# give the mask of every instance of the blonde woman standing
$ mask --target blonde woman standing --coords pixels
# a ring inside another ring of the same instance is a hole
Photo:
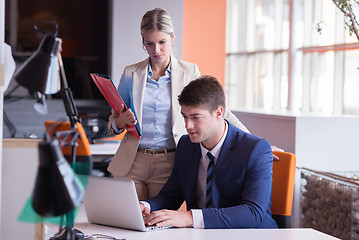
[[[126,67],[120,80],[118,90],[126,105],[130,108],[126,111],[122,111],[118,116],[113,110],[108,122],[109,130],[113,133],[118,134],[124,131],[126,124],[134,124],[138,121],[142,135],[140,140],[127,132],[109,166],[108,170],[116,177],[128,177],[135,182],[137,193],[140,200],[148,199],[158,194],[171,173],[175,157],[176,145],[181,136],[186,133],[183,120],[177,98],[185,86],[191,81],[199,77],[200,73],[196,64],[190,63],[176,59],[171,53],[175,38],[172,21],[168,13],[163,8],[156,8],[145,13],[141,22],[141,34],[144,48],[149,57],[143,61]],[[244,125],[230,112],[226,111],[224,118],[241,129],[248,132]]]

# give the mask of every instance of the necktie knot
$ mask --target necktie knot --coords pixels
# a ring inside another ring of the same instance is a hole
[[[214,157],[208,150],[207,155],[210,161],[213,161],[215,157]]]

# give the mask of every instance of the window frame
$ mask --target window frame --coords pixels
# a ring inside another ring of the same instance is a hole
[[[258,110],[258,101],[256,103],[254,91],[258,91],[254,86],[256,72],[254,72],[255,60],[256,56],[263,54],[273,54],[273,102],[271,106],[271,111],[283,111],[284,105],[286,110],[290,112],[313,113],[321,113],[325,112],[322,107],[317,104],[315,97],[315,92],[312,81],[320,81],[313,76],[318,69],[312,68],[309,64],[317,59],[325,58],[325,54],[332,52],[334,55],[333,59],[334,63],[332,107],[325,113],[336,115],[344,114],[344,91],[345,51],[359,50],[359,42],[346,42],[344,24],[342,18],[336,16],[335,23],[335,39],[332,41],[344,41],[344,43],[322,45],[317,43],[320,33],[310,29],[314,22],[319,22],[322,13],[320,11],[324,5],[332,1],[328,0],[314,1],[301,0],[272,0],[275,5],[276,11],[283,13],[283,8],[284,4],[288,4],[288,48],[280,48],[284,43],[278,44],[271,49],[256,49],[252,40],[255,35],[254,17],[249,19],[246,17],[244,36],[245,42],[244,50],[238,50],[232,51],[236,37],[232,34],[239,34],[240,30],[230,31],[236,27],[231,14],[237,8],[241,7],[246,9],[246,16],[253,14],[256,3],[261,1],[227,0],[226,62],[226,88],[228,97],[230,103],[240,101],[241,103],[228,105],[232,108],[238,108],[248,110]],[[245,76],[244,85],[236,83],[231,64],[234,58],[242,58],[245,74],[241,73],[240,76]],[[308,34],[303,34],[303,41],[302,46],[297,47],[295,41],[300,34],[296,27],[296,23],[301,22],[297,19],[303,19],[303,31],[310,33]],[[283,92],[282,76],[284,67],[287,67],[287,89]],[[280,64],[279,57],[282,53],[286,53],[288,58],[286,63]],[[282,25],[285,18],[275,15],[275,24]],[[307,10],[305,17],[301,17],[300,13],[294,9],[301,9],[302,6],[303,12]],[[334,6],[327,6],[335,9],[336,15],[343,14]],[[275,31],[276,36],[282,35],[277,27]],[[286,104],[282,104],[284,96],[286,99]],[[243,21],[244,17],[235,17]],[[356,113],[359,114],[359,107]],[[239,91],[235,92],[236,87]],[[317,11],[309,11],[313,9]],[[245,94],[244,98],[241,94]]]

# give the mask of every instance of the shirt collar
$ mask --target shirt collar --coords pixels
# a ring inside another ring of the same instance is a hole
[[[153,77],[153,73],[152,68],[150,62],[148,65],[148,77],[151,78]],[[171,74],[171,62],[170,62],[168,67],[167,68],[165,72],[165,75],[168,76]]]
[[[221,139],[213,149],[209,151],[201,144],[200,144],[202,156],[206,156],[207,152],[210,152],[215,158],[215,163],[217,160],[219,155],[223,144],[228,132],[228,125],[226,121],[224,121],[225,123],[225,131]]]

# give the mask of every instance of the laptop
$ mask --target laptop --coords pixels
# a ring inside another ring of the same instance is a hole
[[[89,222],[98,224],[141,231],[149,231],[171,227],[169,226],[160,227],[156,226],[145,226],[142,214],[140,208],[134,182],[127,179],[116,179],[104,177],[90,176],[83,200],[86,214]]]

